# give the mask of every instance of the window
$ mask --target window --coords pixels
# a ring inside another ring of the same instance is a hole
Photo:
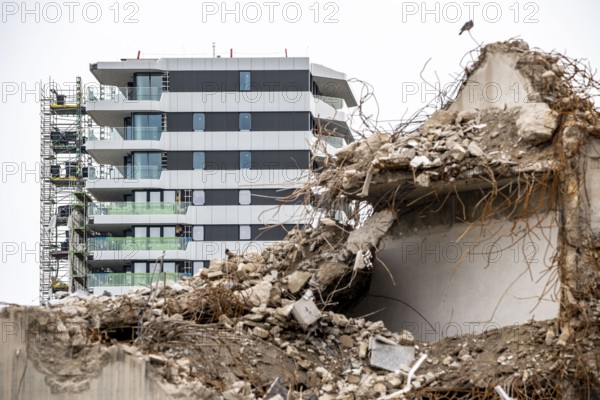
[[[240,151],[240,169],[250,169],[251,167],[251,152],[246,151],[242,151],[241,153]]]
[[[176,265],[175,262],[163,262],[163,270],[162,272],[170,273],[174,273],[176,272],[175,267],[176,269]]]
[[[145,227],[135,227],[134,230],[134,235],[136,238],[143,237],[147,237],[147,228]]]
[[[251,238],[251,229],[250,225],[241,225],[240,228],[240,240],[250,240]]]
[[[152,238],[156,238],[161,237],[161,228],[159,227],[150,227],[149,232],[150,230],[150,235],[148,235]]]
[[[240,91],[250,91],[251,89],[251,72],[247,71],[240,71]]]
[[[160,178],[160,174],[162,169],[161,152],[133,152],[133,167],[129,179],[156,179]]]
[[[197,206],[198,205],[204,205],[205,203],[205,194],[204,190],[194,190],[193,195],[193,205]]]
[[[249,190],[240,190],[239,193],[239,204],[242,205],[247,205],[251,204],[251,191]]]
[[[175,226],[166,226],[168,227],[163,227],[163,237],[167,237],[171,238],[172,237],[176,237],[175,228]]]
[[[136,191],[135,190],[134,195],[135,202],[147,202],[147,193],[144,191]]]
[[[161,192],[159,191],[151,191],[149,192],[150,196],[150,200],[148,201],[155,203],[160,203],[161,201]]]
[[[147,263],[145,262],[134,262],[134,272],[137,273],[147,273]]]
[[[240,113],[239,118],[239,130],[242,131],[250,131],[251,129],[251,113]]]
[[[203,113],[194,113],[193,116],[193,130],[196,131],[204,131],[205,129],[205,114]]]
[[[160,100],[162,89],[162,73],[135,73],[134,80],[135,89],[130,97],[131,100]]]
[[[137,140],[160,140],[162,128],[162,114],[134,113],[132,119],[131,137],[128,139]]]
[[[193,274],[195,274],[204,269],[204,261],[194,261],[193,264]]]
[[[175,203],[176,201],[176,193],[174,190],[170,190],[168,191],[164,191],[163,194],[163,201],[166,203]]]
[[[205,153],[203,152],[194,152],[193,155],[193,169],[204,169],[205,167]]]
[[[204,226],[193,226],[192,235],[192,239],[195,241],[200,241],[204,240]]]

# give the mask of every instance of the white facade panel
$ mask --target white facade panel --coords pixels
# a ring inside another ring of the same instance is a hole
[[[86,186],[90,189],[168,189],[229,189],[242,188],[246,189],[259,188],[297,188],[307,182],[308,174],[307,170],[290,169],[286,170],[251,170],[193,170],[163,171],[159,179],[89,179]]]

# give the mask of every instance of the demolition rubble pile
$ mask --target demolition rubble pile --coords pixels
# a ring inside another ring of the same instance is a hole
[[[369,200],[376,212],[357,231],[325,218],[319,227],[292,231],[284,241],[258,254],[229,255],[226,261],[211,260],[210,267],[194,276],[176,283],[159,281],[119,297],[72,294],[44,308],[7,307],[0,312],[1,317],[27,314],[27,329],[52,341],[27,339],[27,355],[55,393],[84,392],[114,354],[145,360],[150,375],[171,398],[225,399],[346,399],[405,398],[496,398],[492,391],[497,383],[513,389],[514,398],[558,398],[558,385],[563,385],[562,398],[570,398],[564,384],[574,390],[597,383],[594,365],[600,345],[598,330],[589,328],[584,338],[568,342],[558,321],[534,322],[527,325],[443,340],[437,343],[416,343],[409,332],[389,332],[382,323],[343,315],[368,285],[377,243],[395,221],[397,211],[378,202],[388,194],[417,196],[434,191],[453,190],[478,178],[492,183],[529,173],[552,174],[562,167],[555,153],[556,132],[565,128],[565,109],[585,133],[600,136],[595,112],[583,106],[564,77],[567,73],[556,56],[529,51],[524,41],[491,44],[482,49],[480,58],[467,73],[467,77],[475,72],[490,51],[518,54],[516,68],[532,82],[531,102],[509,107],[454,110],[451,105],[435,112],[427,122],[410,134],[376,134],[339,150],[329,167],[317,174],[318,184],[329,189],[322,197]],[[590,300],[588,318],[597,324],[600,306]]]
[[[465,83],[482,66],[488,54],[495,53],[509,54],[517,60],[514,68],[528,83],[524,84],[526,92],[518,93],[514,87],[494,89],[499,92],[509,90],[512,98],[522,97],[524,101],[511,105],[494,100],[471,108],[450,103],[433,113],[431,117],[415,131],[409,133],[401,132],[392,135],[375,132],[364,141],[354,142],[339,151],[333,161],[334,167],[324,171],[320,178],[323,185],[331,189],[332,198],[342,193],[350,198],[371,200],[375,204],[383,195],[394,193],[397,198],[409,193],[414,197],[435,191],[456,190],[465,187],[478,178],[489,181],[500,181],[531,173],[546,173],[558,167],[551,141],[566,111],[579,108],[577,118],[586,125],[586,130],[591,133],[600,131],[595,112],[573,90],[566,76],[573,71],[566,71],[560,57],[530,50],[523,40],[490,44],[482,49],[480,57],[466,72]],[[475,89],[463,85],[466,97],[473,96],[471,92],[490,86],[495,87],[496,83],[481,82]]]
[[[198,398],[216,399],[277,398],[275,393],[284,393],[284,398],[357,398],[370,399],[401,389],[405,383],[404,376],[418,349],[410,332],[389,332],[381,322],[369,322],[363,318],[353,319],[326,309],[336,307],[342,300],[347,301],[362,281],[368,280],[370,266],[369,245],[357,246],[358,230],[353,232],[352,246],[346,246],[348,235],[344,227],[326,219],[319,228],[291,231],[287,240],[259,254],[229,255],[228,260],[211,262],[210,267],[181,282],[158,282],[123,296],[94,296],[74,294],[53,302],[49,308],[37,308],[28,330],[53,338],[52,345],[34,340],[28,345],[28,354],[55,393],[85,391],[90,380],[99,374],[111,352],[120,351],[146,360],[151,371],[167,392]],[[366,240],[376,240],[376,234],[365,232]],[[13,306],[2,313],[19,312]]]

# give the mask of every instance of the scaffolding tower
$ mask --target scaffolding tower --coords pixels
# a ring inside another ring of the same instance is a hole
[[[86,192],[85,185],[86,179],[93,174],[92,161],[85,149],[86,129],[92,123],[85,110],[81,78],[77,77],[75,83],[62,87],[50,79],[48,84],[41,88],[41,136],[40,171],[41,175],[40,214],[40,304],[46,304],[58,292],[82,289],[86,288],[87,264],[87,257],[86,241],[88,232],[87,221],[87,205],[92,200]]]

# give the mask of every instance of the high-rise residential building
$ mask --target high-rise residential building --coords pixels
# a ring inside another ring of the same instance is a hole
[[[327,127],[327,133],[321,142],[332,150],[352,140],[345,109],[357,105],[344,74],[311,62],[307,58],[163,58],[159,59],[126,59],[116,62],[99,62],[90,65],[90,70],[99,83],[85,87],[85,112],[95,123],[85,131],[85,151],[95,163],[86,174],[85,191],[91,200],[86,206],[86,252],[87,274],[83,285],[99,293],[107,291],[117,295],[133,286],[147,283],[152,273],[159,271],[174,279],[181,274],[192,274],[207,266],[211,259],[224,257],[227,251],[238,252],[260,249],[270,242],[281,240],[292,227],[309,223],[311,207],[304,198],[291,196],[295,189],[306,184],[311,167],[318,162],[320,150],[315,150],[318,127]]]

